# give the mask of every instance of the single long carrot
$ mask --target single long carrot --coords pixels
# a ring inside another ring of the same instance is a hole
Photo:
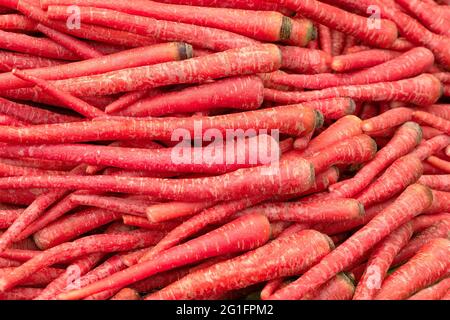
[[[327,72],[330,68],[331,56],[323,51],[305,48],[290,46],[279,46],[282,56],[282,61],[281,68],[291,70],[300,73],[311,74],[315,74]]]
[[[20,215],[24,210],[22,209],[12,209],[10,210],[0,210],[0,229],[5,229],[11,226],[13,223]]]
[[[236,219],[222,227],[179,246],[174,247],[164,252],[155,260],[151,260],[137,264],[127,269],[81,289],[62,294],[57,298],[62,299],[79,299],[105,290],[118,289],[148,277],[154,274],[172,269],[219,255],[245,251],[257,248],[265,243],[269,239],[270,233],[270,226],[267,219],[261,215],[252,215]]]
[[[427,214],[421,215],[417,217],[412,220],[414,231],[416,233],[420,232],[443,220],[447,220],[450,219],[450,217],[449,213],[437,213],[435,214]],[[434,198],[436,195],[436,191],[432,189],[433,193]],[[435,201],[435,199],[433,199],[433,204]]]
[[[372,300],[380,289],[384,279],[395,257],[402,248],[407,244],[413,233],[413,224],[410,222],[400,227],[387,237],[374,249],[367,263],[366,269],[356,288],[353,300]]]
[[[33,274],[22,283],[22,286],[37,287],[46,285],[61,275],[65,270],[58,268],[43,268]],[[8,274],[14,270],[13,266],[12,267],[4,268],[0,269],[0,277],[4,276]]]
[[[416,184],[409,187],[389,206],[380,213],[372,220],[324,258],[316,265],[303,274],[300,278],[284,288],[276,292],[271,298],[276,299],[296,299],[304,297],[308,293],[318,288],[329,280],[339,272],[343,270],[360,258],[381,240],[401,225],[407,222],[430,206],[432,201],[432,196],[431,192],[428,188],[421,185]]]
[[[0,258],[0,268],[2,268],[15,267],[20,266],[21,263],[19,261],[11,260],[13,259]]]
[[[412,153],[412,154],[416,156],[423,161],[424,160],[433,155],[437,153],[441,150],[447,147],[450,143],[450,136],[448,135],[443,134],[434,137],[431,139],[422,142]]]
[[[24,287],[19,287],[6,291],[8,292],[0,292],[0,299],[3,300],[31,300],[33,299],[41,293],[43,289],[42,288]]]
[[[422,111],[415,111],[413,114],[413,118],[416,122],[430,126],[439,130],[447,134],[448,135],[450,135],[450,121],[430,113]]]
[[[435,104],[437,105],[425,106],[422,108],[420,110],[433,114],[436,116],[443,118],[450,121],[450,104]]]
[[[331,55],[331,44],[332,46],[331,39],[331,33],[330,28],[324,25],[320,24],[318,26],[318,32],[320,49],[325,52]]]
[[[399,52],[390,50],[382,49],[372,49],[353,53],[351,53],[333,57],[331,64],[332,69],[337,72],[344,72],[353,71],[361,69],[368,68],[385,63],[386,62],[394,59],[402,55]]]
[[[450,254],[450,240],[439,238],[431,241],[428,244],[421,248],[419,252],[406,263],[394,271],[385,281],[375,299],[380,300],[384,300],[388,299],[393,300],[404,299],[409,297],[417,291],[435,282],[447,274],[450,261],[448,258]]]
[[[28,69],[38,68],[45,67],[49,67],[63,64],[65,61],[60,60],[44,58],[22,53],[0,50],[0,70],[3,72],[10,72],[13,68]]]
[[[160,238],[160,233],[151,231],[145,232],[138,231],[111,235],[107,234],[97,235],[81,238],[73,242],[65,243],[40,253],[17,268],[7,275],[0,277],[0,291],[5,291],[18,285],[33,273],[41,269],[46,267],[68,259],[72,259],[92,253],[101,252],[111,252],[129,250],[147,246],[155,244]]]
[[[449,173],[450,175],[450,162],[435,156],[432,156],[428,158],[427,161],[429,163],[440,170],[441,170],[446,173]]]
[[[400,107],[399,108],[391,109],[384,112],[377,116],[363,121],[362,128],[364,132],[370,132],[384,130],[396,127],[396,126],[404,124],[406,122],[411,120],[413,112],[410,108]]]
[[[233,259],[222,262],[188,275],[178,281],[151,295],[145,299],[197,299],[208,296],[212,293],[225,292],[235,289],[246,287],[252,284],[301,273],[319,260],[331,250],[333,246],[331,240],[326,236],[316,231],[310,230],[304,230],[285,237],[278,238],[262,247]]]
[[[446,293],[450,290],[450,278],[446,278],[431,286],[427,288],[421,290],[410,297],[409,296],[408,300],[439,300],[444,297]]]
[[[34,21],[22,15],[13,13],[11,14],[2,14],[0,17],[0,29],[3,30],[26,31],[35,31],[36,29],[37,23]]]
[[[176,219],[192,215],[204,210],[214,205],[214,202],[167,202],[165,203],[157,204],[150,206],[146,208],[146,216],[149,221],[153,223],[157,223],[162,222],[169,220]]]
[[[150,205],[150,201],[138,201],[134,199],[121,198],[117,197],[105,196],[90,194],[80,194],[74,193],[70,195],[70,200],[75,203],[79,205],[88,206],[119,212],[126,214],[138,215],[139,216],[144,216],[146,212],[146,207]]]
[[[450,191],[450,175],[422,175],[419,180],[419,183],[423,184],[433,189],[443,191]]]

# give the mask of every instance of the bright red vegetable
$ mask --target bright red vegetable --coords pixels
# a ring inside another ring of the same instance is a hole
[[[446,293],[450,290],[450,278],[447,278],[440,281],[436,284],[435,284],[416,293],[412,296],[407,299],[411,300],[439,300],[444,297]]]
[[[377,49],[370,49],[372,50],[367,50],[333,57],[331,64],[332,69],[337,72],[344,72],[353,71],[361,69],[368,68],[385,63],[386,62],[394,59],[400,56],[402,54],[396,51]]]

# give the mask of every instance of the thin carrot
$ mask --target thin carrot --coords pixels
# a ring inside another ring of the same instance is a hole
[[[372,300],[380,289],[383,281],[395,257],[402,248],[407,244],[413,233],[413,227],[410,222],[400,227],[382,241],[377,246],[371,254],[367,264],[366,269],[356,288],[355,295],[353,296],[353,300]]]
[[[434,283],[448,272],[450,249],[450,240],[441,238],[435,239],[420,249],[420,251],[406,263],[394,271],[385,281],[375,299],[380,300],[384,300],[388,299],[393,300],[404,299],[409,297],[414,293],[423,288]]]
[[[422,111],[415,111],[413,114],[413,119],[418,122],[418,123],[427,125],[437,129],[449,135],[450,135],[450,121],[430,113]]]
[[[40,88],[45,92],[57,99],[64,105],[73,110],[89,118],[93,118],[106,115],[105,113],[91,105],[83,100],[76,97],[66,92],[59,90],[45,80],[34,77],[27,74],[17,69],[13,69],[12,72],[13,75],[23,80],[28,81],[36,85]]]
[[[415,233],[420,232],[443,220],[447,220],[450,219],[450,214],[448,213],[438,213],[436,214],[427,214],[421,215],[413,219],[412,222],[414,230]],[[435,195],[436,191],[434,190],[433,189],[433,194],[435,198]],[[433,204],[434,202],[436,200],[433,200]]]
[[[161,231],[168,232],[174,229],[182,223],[182,221],[176,220],[172,221],[168,221],[160,223],[153,223],[151,222],[147,219],[146,218],[133,215],[122,215],[123,222],[125,225],[142,228],[148,230],[157,230]]]
[[[0,229],[5,229],[10,227],[13,223],[20,215],[25,210],[21,209],[12,209],[10,210],[0,210]]]
[[[124,288],[111,298],[110,300],[140,300],[141,298],[139,294],[136,290],[129,288]]]
[[[426,185],[433,189],[443,191],[450,191],[450,175],[424,175],[419,179],[419,183]]]
[[[294,71],[298,73],[313,74],[323,73],[328,71],[330,67],[331,56],[323,51],[298,47],[290,46],[279,46],[282,55],[282,59],[281,68],[290,70]]]
[[[156,89],[152,90],[141,90],[130,92],[124,94],[109,105],[105,109],[105,113],[112,114],[122,110],[136,103],[142,99],[148,97],[146,98],[156,95],[160,93],[160,90]]]
[[[383,130],[395,127],[404,123],[411,120],[413,112],[411,109],[407,108],[400,107],[398,108],[392,109],[382,113],[378,116],[363,121],[362,126],[363,131],[367,132]]]
[[[118,289],[126,286],[137,281],[142,280],[154,274],[172,269],[219,255],[237,252],[247,251],[258,247],[264,244],[269,239],[270,233],[270,226],[267,219],[263,216],[259,215],[252,215],[236,219],[222,227],[179,246],[174,247],[164,252],[155,260],[151,260],[137,264],[127,269],[81,289],[62,294],[57,298],[62,299],[79,299],[105,290]]]
[[[450,121],[450,104],[435,104],[437,105],[426,106],[420,109],[421,110],[435,115],[436,116],[443,118]]]
[[[0,70],[3,72],[7,72],[11,71],[14,67],[22,69],[29,69],[45,67],[49,67],[63,64],[65,61],[60,60],[44,58],[22,53],[12,52],[0,50]]]
[[[412,296],[407,299],[409,300],[439,300],[444,297],[446,293],[450,290],[450,278],[446,278],[431,286],[427,288],[423,289],[416,293]]]
[[[29,286],[29,287],[46,285],[62,274],[65,270],[58,268],[44,268],[33,274],[22,283],[22,286]],[[14,270],[13,266],[8,268],[4,268],[0,269],[0,277],[3,277]]]
[[[427,158],[427,162],[446,173],[449,173],[450,175],[450,162],[435,156],[430,156],[432,157]]]
[[[396,51],[378,49],[369,50],[342,55],[333,57],[331,65],[332,69],[337,72],[344,72],[353,71],[361,69],[368,68],[378,65],[399,57],[402,54]]]
[[[271,298],[276,299],[296,299],[304,297],[307,293],[315,290],[325,283],[338,273],[356,261],[381,240],[397,228],[410,220],[431,205],[432,197],[431,193],[429,189],[420,185],[416,184],[409,187],[389,206],[367,224],[324,258],[316,265],[303,274],[300,278],[286,287],[276,292]]]
[[[31,300],[41,293],[43,289],[39,288],[25,287],[20,287],[12,289],[5,292],[0,292],[0,299],[3,300]]]
[[[304,300],[351,300],[353,296],[355,289],[355,285],[352,276],[345,273],[339,273],[315,292],[304,298]]]
[[[214,205],[214,202],[169,202],[167,203],[156,204],[146,208],[146,216],[150,222],[156,223],[192,215],[199,212],[204,210]]]
[[[20,266],[21,263],[18,261],[12,260],[10,259],[0,258],[0,268],[2,268],[15,267]]]
[[[441,150],[447,147],[450,143],[450,136],[443,134],[422,142],[412,153],[412,154],[416,156],[423,161],[424,160],[440,151]]]
[[[428,140],[440,135],[443,135],[443,132],[439,130],[432,127],[421,125],[422,130],[423,134],[423,138],[424,140]]]
[[[3,14],[1,15],[0,16],[0,29],[3,30],[26,31],[35,31],[36,29],[37,23],[34,21],[22,15],[18,14]]]

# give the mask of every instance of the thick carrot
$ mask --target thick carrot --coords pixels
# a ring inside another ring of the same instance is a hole
[[[18,217],[22,214],[24,210],[22,209],[12,209],[10,210],[0,210],[0,229],[4,229],[9,228]]]
[[[419,290],[434,283],[447,273],[450,261],[448,258],[450,254],[450,240],[439,238],[431,241],[428,244],[421,248],[419,252],[406,263],[394,271],[385,281],[375,299],[380,300],[397,300],[407,298]]]
[[[129,288],[125,288],[121,290],[110,299],[111,300],[140,300],[141,298],[139,294],[136,290]]]
[[[446,278],[431,286],[427,288],[421,290],[410,297],[409,296],[408,300],[439,300],[444,297],[446,293],[450,290],[450,278]]]
[[[147,219],[146,218],[133,215],[122,215],[123,222],[125,225],[142,228],[148,230],[157,230],[161,231],[168,232],[172,230],[176,227],[180,225],[181,223],[179,220],[163,222],[161,223],[153,223],[151,222]]]
[[[399,52],[390,50],[376,49],[369,50],[342,55],[333,57],[331,64],[332,69],[337,72],[344,72],[353,71],[361,69],[373,67],[394,59],[402,55]]]
[[[331,39],[331,33],[330,28],[324,25],[320,24],[318,26],[318,32],[320,48],[323,51],[331,55],[331,49],[332,51],[331,44],[332,46]]]
[[[284,92],[265,89],[265,100],[286,104],[340,97],[348,97],[360,101],[397,101],[406,102],[418,105],[428,105],[433,104],[441,97],[442,91],[442,85],[439,80],[430,74],[423,74],[413,78],[390,82],[385,82],[363,85],[354,85],[334,87],[321,90],[304,92]]]
[[[70,200],[78,205],[89,206],[133,215],[144,216],[146,213],[146,207],[150,205],[150,202],[143,201],[139,201],[132,199],[121,198],[108,196],[104,196],[89,194],[78,194],[74,193],[70,195]]]
[[[21,190],[9,189],[11,190],[6,190],[2,192],[0,192],[0,202],[2,203],[16,205],[28,205],[32,203],[36,197],[38,195],[46,191],[44,190],[33,189],[25,190]]]
[[[183,118],[168,118],[141,120],[129,118],[123,119],[100,119],[95,121],[35,126],[31,129],[4,127],[0,132],[0,141],[12,143],[28,144],[57,143],[66,143],[88,141],[126,140],[134,139],[139,140],[161,140],[172,141],[175,129],[179,136],[175,135],[176,140],[180,140],[180,134],[188,135],[190,139],[206,132],[210,129],[218,130],[225,135],[227,131],[236,132],[247,131],[253,132],[264,129],[276,130],[280,133],[290,134],[298,137],[310,133],[316,128],[320,128],[323,122],[323,115],[314,109],[321,105],[327,105],[335,100],[328,100],[324,101],[316,101],[299,105],[292,105],[218,116],[203,116]]]
[[[173,43],[157,44],[123,51],[102,57],[69,63],[64,65],[43,67],[36,66],[37,69],[28,70],[24,72],[32,76],[48,80],[66,79],[105,73],[111,71],[156,64],[165,62],[188,59],[192,57],[192,48],[189,44]],[[17,78],[10,73],[0,74],[0,89],[4,90],[20,88],[33,85],[28,82]]]
[[[330,5],[314,0],[301,1],[297,0],[286,0],[280,1],[270,0],[270,2],[276,2],[280,5],[287,8],[300,13],[302,16],[313,19],[317,22],[327,26],[332,29],[351,35],[368,43],[377,47],[388,48],[397,38],[397,28],[393,22],[382,19],[379,22],[381,28],[371,28],[366,18],[351,13]]]
[[[63,105],[89,118],[100,117],[106,115],[104,112],[96,108],[83,100],[76,97],[66,92],[60,90],[56,88],[48,82],[46,80],[40,79],[25,73],[17,69],[13,69],[12,74],[22,80],[30,82],[34,84],[40,88],[46,93],[52,96],[56,99],[60,101]]]
[[[438,10],[433,10],[435,6],[430,6],[430,5],[418,0],[412,0],[408,1],[404,0],[396,0],[396,3],[400,4],[404,9],[411,13],[418,18],[423,25],[432,31],[438,34],[450,37],[450,23],[447,19],[445,15]]]
[[[450,222],[448,219],[444,219],[425,229],[416,235],[398,254],[395,258],[392,264],[396,266],[408,260],[416,254],[424,245],[437,238],[449,238],[450,228]]]
[[[263,101],[263,83],[257,76],[247,76],[245,77],[229,78],[215,82],[168,93],[149,97],[139,101],[118,113],[118,115],[139,117],[154,116],[162,116],[175,113],[191,112],[212,110],[220,108],[229,108],[247,110],[256,109],[260,107]]]
[[[0,29],[3,30],[26,31],[35,31],[36,29],[37,23],[34,21],[22,15],[18,14],[3,14],[1,15],[0,16]]]
[[[11,71],[14,67],[22,69],[29,69],[45,67],[49,67],[63,64],[65,61],[39,57],[27,54],[6,51],[0,50],[0,70],[3,72],[7,72]]]
[[[373,159],[377,151],[377,147],[375,141],[367,135],[358,135],[341,141],[310,156],[306,157],[314,166],[316,173],[319,173],[327,169],[333,165],[342,164],[352,164],[363,163]]]
[[[39,288],[25,287],[20,287],[9,290],[5,292],[0,292],[0,299],[3,300],[31,300],[33,299],[41,293],[43,289]]]
[[[351,179],[344,181],[335,187],[330,187],[330,191],[334,194],[340,197],[352,197],[358,194],[373,181],[373,179],[400,157],[404,156],[410,152],[418,145],[422,138],[421,129],[416,123],[408,122],[399,128],[388,144],[377,153],[372,161],[367,164]]]
[[[149,221],[153,223],[163,222],[169,220],[190,216],[194,214],[204,210],[214,205],[214,202],[169,202],[167,203],[156,204],[146,208],[146,215]]]
[[[147,297],[146,299],[197,299],[208,296],[212,293],[226,292],[235,289],[246,287],[253,284],[292,275],[299,274],[318,261],[331,250],[333,246],[331,240],[326,236],[316,231],[310,230],[304,230],[287,237],[279,238],[260,248],[233,259],[222,262],[190,274],[161,290]]]
[[[10,259],[0,258],[0,268],[2,268],[15,267],[20,266],[21,263],[18,261],[12,260]]]
[[[411,109],[403,107],[392,109],[384,112],[377,116],[363,121],[362,128],[364,132],[370,132],[388,129],[393,128],[406,122],[411,120],[413,112]]]
[[[258,41],[249,38],[238,34],[223,30],[212,28],[177,22],[158,20],[147,17],[133,15],[112,10],[89,7],[79,7],[78,12],[81,22],[101,26],[138,34],[144,36],[155,37],[162,42],[173,41],[181,41],[186,42],[198,47],[208,49],[215,51],[221,51],[234,48],[259,45]],[[66,21],[70,17],[71,13],[67,11],[67,7],[50,6],[47,12],[47,16],[51,19]]]
[[[430,126],[439,130],[447,134],[448,135],[450,135],[450,121],[430,113],[422,111],[415,111],[413,114],[413,118],[416,122]]]
[[[435,104],[437,105],[425,106],[420,109],[420,110],[433,114],[436,116],[443,118],[450,121],[450,104]]]
[[[242,215],[258,213],[264,214],[271,221],[291,221],[305,223],[320,223],[344,221],[358,218],[364,215],[364,208],[356,201],[352,199],[340,199],[336,200],[332,200],[325,203],[311,203],[303,204],[301,201],[297,202],[272,202],[266,203],[252,207],[241,212]]]
[[[0,253],[0,257],[4,258],[23,262],[31,259],[41,253],[42,252],[37,250],[19,249],[8,249]]]
[[[0,277],[0,291],[5,291],[19,284],[35,272],[48,266],[79,257],[98,252],[110,252],[130,250],[155,244],[160,239],[160,233],[156,233],[151,231],[145,232],[136,231],[138,232],[130,232],[111,235],[105,234],[91,236],[79,239],[73,242],[65,243],[40,253],[17,268],[7,275]]]
[[[427,161],[429,163],[438,169],[446,173],[449,173],[450,175],[450,162],[435,156],[432,156],[428,158]]]
[[[107,3],[95,0],[79,0],[77,1],[55,1],[44,4],[49,13],[49,17],[53,18],[53,12],[61,12],[62,8],[54,5],[72,5],[87,6],[115,10],[129,14],[154,18],[160,20],[164,20],[215,28],[232,32],[239,34],[255,39],[267,42],[274,42],[290,40],[294,45],[305,46],[309,41],[313,33],[311,22],[307,28],[298,30],[294,28],[295,20],[288,18],[277,12],[252,11],[218,8],[210,8],[191,6],[168,4],[163,4],[152,1],[140,0],[134,2],[132,7],[126,3]]]
[[[413,154],[421,159],[422,161],[433,155],[437,153],[441,150],[447,147],[450,143],[450,136],[448,135],[443,134],[435,137],[431,139],[424,141],[414,150],[412,154]]]
[[[47,249],[76,238],[81,235],[121,218],[121,214],[119,213],[105,210],[93,209],[87,209],[62,218],[63,219],[58,220],[35,233],[33,238],[38,247],[43,250]]]
[[[46,285],[61,275],[65,270],[58,268],[44,268],[34,273],[21,284],[23,286],[28,286],[32,287],[34,286],[38,287],[44,285]],[[0,278],[8,274],[14,270],[13,266],[8,268],[4,268],[0,269]]]
[[[78,60],[77,56],[65,48],[49,39],[34,37],[25,34],[9,32],[0,30],[0,48],[12,51],[29,54],[46,58],[50,58],[64,60]]]
[[[5,115],[0,114],[0,125],[13,126],[19,127],[21,126],[25,126],[28,124],[18,119],[11,116]]]
[[[353,300],[372,300],[380,289],[384,279],[395,257],[402,248],[407,244],[413,233],[413,227],[411,222],[410,222],[400,227],[378,244],[372,253],[367,263],[366,269],[356,288],[355,295],[353,296]]]
[[[433,189],[443,191],[450,191],[450,175],[422,175],[419,180],[419,183],[423,184]]]
[[[297,73],[314,74],[326,72],[329,70],[329,66],[331,61],[331,56],[323,51],[297,47],[291,46],[279,46],[282,55],[282,59],[281,68],[291,70],[297,72]]]
[[[88,44],[84,42],[73,37],[50,28],[42,24],[38,24],[35,29],[46,35],[46,36],[75,54],[79,57],[83,59],[97,58],[103,56],[101,52],[92,47]]]
[[[0,162],[0,176],[25,176],[30,175],[28,176],[43,175],[63,175],[66,173],[63,171],[49,170],[45,170],[37,168],[24,167],[22,166],[12,165],[2,162]]]
[[[383,82],[390,82],[404,79],[419,75],[427,71],[434,62],[434,57],[431,51],[423,47],[417,47],[393,59],[366,69],[348,74],[339,74],[327,73],[315,75],[285,75],[272,78],[273,82],[280,84],[298,88],[321,89],[338,86],[359,85]]]
[[[315,290],[325,283],[338,273],[349,266],[368,252],[371,248],[397,228],[410,220],[431,205],[432,197],[430,190],[423,186],[416,184],[409,187],[389,206],[380,213],[366,225],[354,234],[347,240],[324,258],[316,265],[303,274],[300,278],[291,284],[275,293],[271,298],[276,299],[296,299],[304,297],[307,293]]]
[[[257,248],[267,242],[270,236],[270,225],[265,217],[261,215],[252,215],[237,219],[222,227],[179,246],[174,247],[162,253],[156,259],[137,264],[127,269],[81,289],[63,294],[58,297],[60,299],[79,299],[105,290],[118,289],[126,286],[137,281],[142,280],[154,274],[172,269],[219,255],[245,251]]]

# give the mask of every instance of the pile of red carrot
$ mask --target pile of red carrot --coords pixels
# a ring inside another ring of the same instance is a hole
[[[120,1],[90,0],[0,0],[0,300],[69,300],[240,299],[257,296],[264,300],[368,300],[379,299],[450,300],[450,4],[446,0],[146,0]]]

